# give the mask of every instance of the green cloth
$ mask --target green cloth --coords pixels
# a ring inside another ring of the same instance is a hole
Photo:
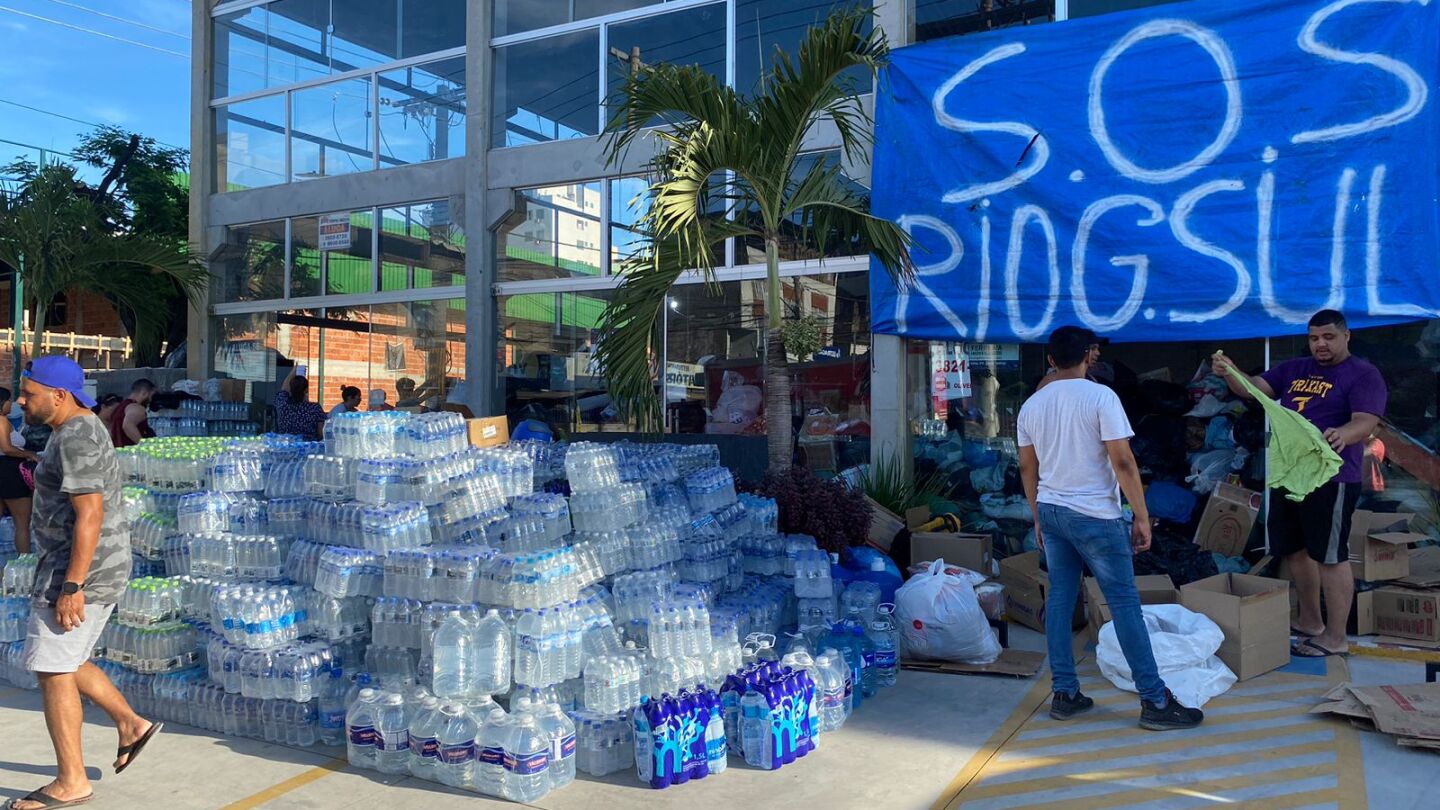
[[[1237,372],[1234,376],[1245,390],[1262,406],[1269,420],[1270,435],[1266,465],[1266,481],[1268,488],[1285,490],[1287,499],[1298,502],[1333,479],[1342,468],[1342,460],[1317,428],[1300,413],[1289,409],[1265,395],[1252,384],[1246,375]]]

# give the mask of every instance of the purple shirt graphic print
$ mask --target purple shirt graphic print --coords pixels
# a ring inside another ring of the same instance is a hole
[[[1387,387],[1378,369],[1368,361],[1352,356],[1337,365],[1325,366],[1310,357],[1297,358],[1283,363],[1264,373],[1262,377],[1271,387],[1284,407],[1299,412],[1321,431],[1345,426],[1357,412],[1384,416],[1387,400]],[[1336,479],[1343,483],[1361,483],[1364,445],[1362,441],[1347,447],[1339,453],[1344,463]]]

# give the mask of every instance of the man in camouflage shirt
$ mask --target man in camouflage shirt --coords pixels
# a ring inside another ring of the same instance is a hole
[[[95,403],[83,391],[84,375],[79,366],[65,356],[36,359],[23,376],[19,404],[28,423],[48,425],[54,430],[36,471],[31,537],[39,557],[24,656],[25,667],[36,673],[41,688],[47,725],[57,756],[57,779],[9,805],[10,810],[38,810],[82,803],[92,796],[81,747],[82,694],[110,715],[120,735],[115,771],[124,770],[161,726],[139,717],[102,671],[88,660],[126,585],[130,572],[131,552],[123,509],[119,465],[108,432],[89,408]]]

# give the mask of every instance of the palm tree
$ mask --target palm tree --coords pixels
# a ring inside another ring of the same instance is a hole
[[[744,97],[698,66],[640,65],[627,78],[617,110],[607,128],[609,165],[618,165],[629,148],[642,138],[654,138],[656,155],[647,163],[649,208],[638,225],[647,242],[621,269],[622,280],[601,322],[596,358],[608,376],[611,399],[645,431],[658,427],[660,407],[651,374],[653,344],[668,291],[684,271],[699,271],[713,290],[715,257],[728,238],[749,237],[763,241],[767,268],[765,381],[769,460],[772,467],[789,466],[793,450],[788,362],[779,327],[784,309],[779,272],[781,246],[793,232],[815,240],[822,256],[827,242],[866,245],[891,276],[901,281],[913,275],[908,236],[893,223],[870,216],[868,199],[843,181],[840,165],[801,158],[802,138],[822,119],[832,122],[840,137],[843,154],[852,161],[866,159],[874,125],[860,103],[852,68],[862,68],[870,80],[888,58],[888,46],[883,33],[865,31],[868,9],[844,9],[809,30],[794,59],[777,47],[759,92]],[[728,216],[718,202],[752,213],[741,219]]]
[[[108,298],[133,317],[136,333],[162,334],[172,314],[167,291],[174,282],[192,302],[200,299],[209,283],[209,272],[193,258],[185,245],[108,229],[92,202],[76,191],[82,187],[72,167],[56,164],[39,168],[16,192],[0,196],[0,262],[16,270],[23,281],[26,303],[33,313],[31,357],[39,355],[50,302],[69,290],[85,290]]]

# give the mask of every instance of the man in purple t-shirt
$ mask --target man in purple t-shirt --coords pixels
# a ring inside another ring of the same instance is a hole
[[[1350,332],[1343,314],[1334,310],[1321,310],[1310,319],[1308,329],[1310,356],[1289,360],[1250,380],[1261,393],[1278,398],[1283,406],[1300,413],[1317,427],[1344,461],[1337,476],[1297,504],[1278,492],[1271,493],[1267,523],[1273,553],[1284,556],[1288,561],[1299,599],[1299,617],[1292,629],[1298,640],[1292,654],[1308,658],[1348,653],[1346,626],[1355,590],[1347,542],[1353,513],[1361,491],[1364,446],[1385,410],[1387,398],[1385,382],[1374,365],[1349,353]],[[1217,354],[1213,361],[1217,374],[1234,367],[1223,354]],[[1236,394],[1245,395],[1238,382],[1230,374],[1222,374]],[[1320,597],[1323,588],[1327,615],[1321,616]]]

